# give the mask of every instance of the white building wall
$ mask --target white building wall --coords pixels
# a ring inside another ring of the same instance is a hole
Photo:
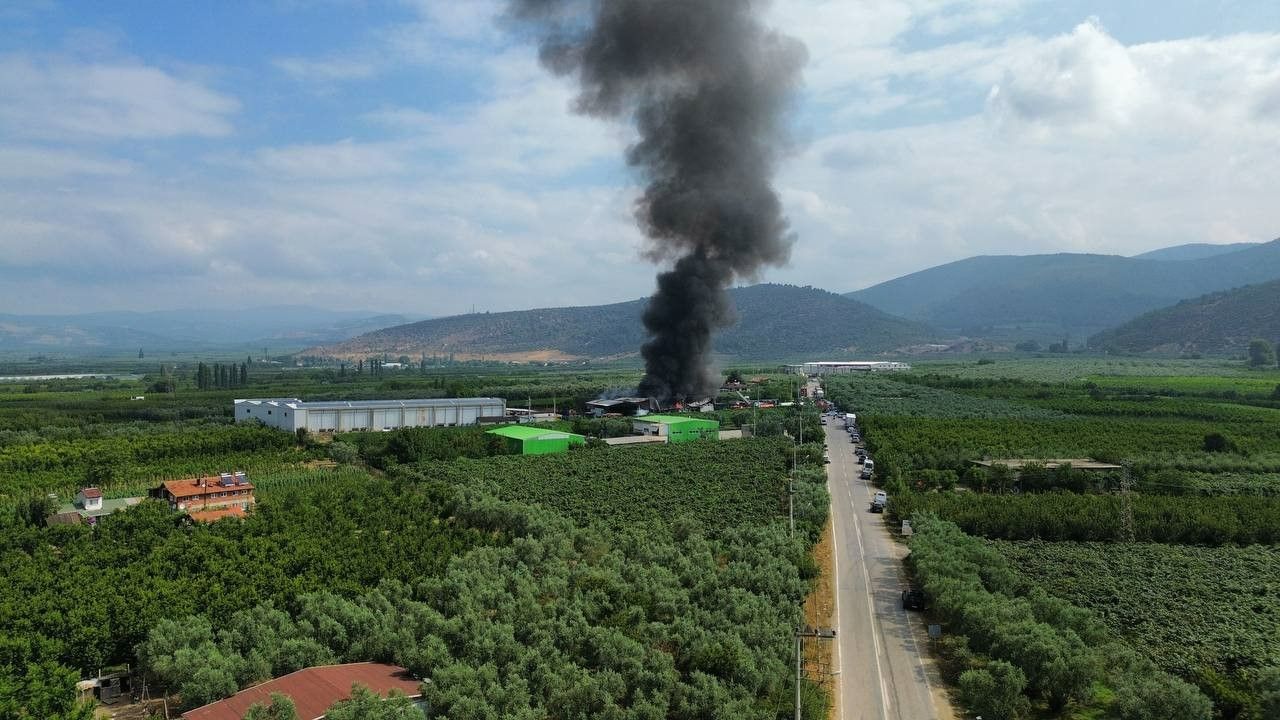
[[[479,398],[471,399],[463,398],[430,405],[405,405],[400,401],[345,407],[324,406],[328,403],[315,403],[318,407],[307,407],[308,403],[292,399],[286,400],[237,399],[234,404],[235,422],[259,421],[269,426],[291,432],[301,427],[316,432],[376,431],[388,428],[466,425],[475,424],[480,416],[503,416],[506,410],[505,401],[499,399]]]

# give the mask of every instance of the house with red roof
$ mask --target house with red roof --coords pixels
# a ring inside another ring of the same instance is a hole
[[[233,696],[183,713],[182,720],[241,720],[254,704],[270,705],[272,693],[288,696],[295,705],[299,720],[321,720],[334,704],[351,698],[353,685],[360,684],[385,699],[394,689],[411,698],[422,698],[421,681],[411,676],[405,668],[389,664],[368,662],[306,668],[241,691]]]

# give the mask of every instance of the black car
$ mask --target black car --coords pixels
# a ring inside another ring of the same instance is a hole
[[[903,609],[910,610],[925,610],[927,605],[927,598],[925,594],[922,590],[914,589],[906,589],[901,594],[901,600]]]

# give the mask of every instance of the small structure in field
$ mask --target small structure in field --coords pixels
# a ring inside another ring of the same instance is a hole
[[[633,420],[633,427],[638,434],[666,437],[669,443],[680,443],[703,439],[719,439],[719,421],[691,416],[665,415],[647,415]]]
[[[585,437],[577,434],[533,426],[507,426],[486,430],[486,433],[504,438],[511,453],[527,455],[549,454],[566,452],[572,445],[585,445]]]

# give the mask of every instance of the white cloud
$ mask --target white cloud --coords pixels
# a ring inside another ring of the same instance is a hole
[[[230,118],[239,108],[238,101],[196,82],[179,78],[160,69],[142,64],[81,62],[68,59],[17,54],[0,57],[0,109],[0,125],[10,137],[49,139],[148,139],[181,136],[225,136],[232,131]]]
[[[278,58],[272,62],[279,69],[296,80],[320,84],[367,79],[375,75],[378,70],[377,63],[368,58],[355,56],[337,56],[320,59],[296,57]]]

